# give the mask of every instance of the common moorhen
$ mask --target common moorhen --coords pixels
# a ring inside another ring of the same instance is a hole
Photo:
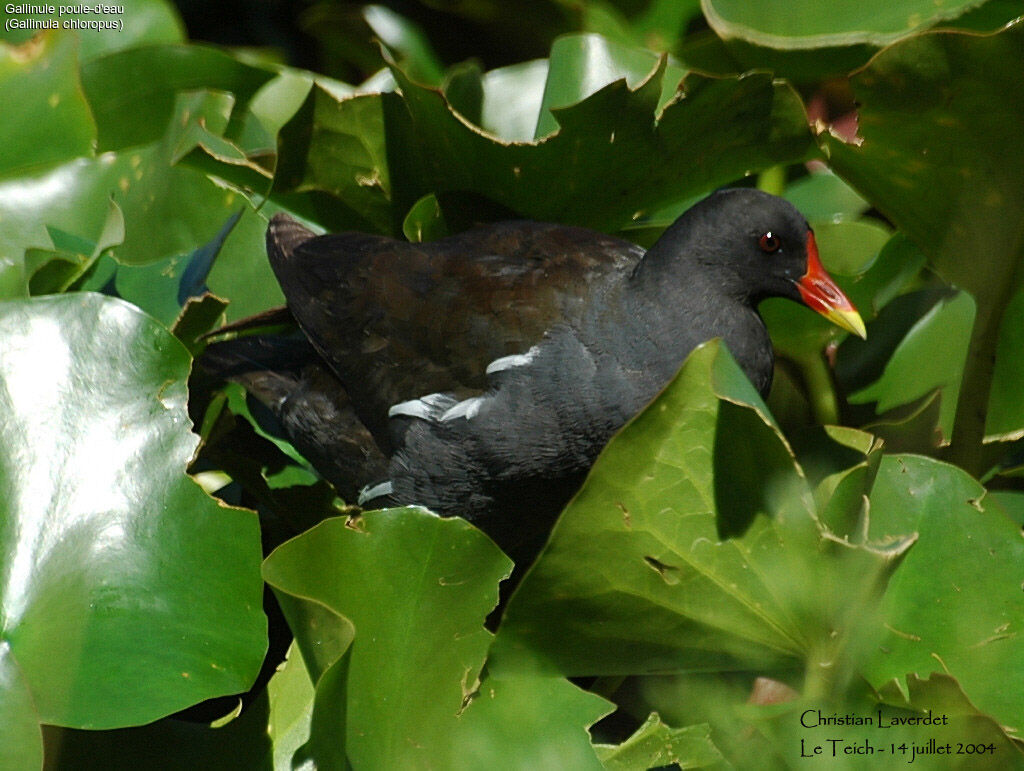
[[[283,213],[273,217],[267,233],[268,255],[291,312],[314,351],[267,339],[234,340],[207,349],[212,368],[241,381],[275,411],[295,444],[345,494],[363,485],[360,502],[364,506],[421,504],[442,515],[460,515],[478,524],[513,555],[534,549],[608,440],[670,380],[692,348],[719,336],[762,395],[771,387],[774,357],[767,330],[756,309],[762,299],[776,295],[800,301],[847,330],[865,336],[860,316],[821,266],[812,231],[797,209],[778,197],[748,188],[715,192],[683,214],[647,252],[625,241],[582,228],[522,221],[491,224],[433,242],[408,243],[381,236],[352,233],[317,236]]]

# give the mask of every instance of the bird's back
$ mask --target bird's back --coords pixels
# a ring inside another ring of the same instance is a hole
[[[352,233],[316,236],[281,214],[272,220],[267,236],[269,258],[292,311],[306,335],[349,390],[358,412],[376,433],[381,431],[390,406],[434,391],[466,396],[488,387],[485,370],[494,359],[525,352],[555,325],[580,325],[596,293],[607,291],[634,268],[644,251],[631,243],[589,230],[523,221],[496,223],[433,242],[409,243],[381,236]]]

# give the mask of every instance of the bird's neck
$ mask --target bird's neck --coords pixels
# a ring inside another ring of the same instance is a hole
[[[627,305],[634,320],[633,335],[639,349],[647,348],[645,355],[660,363],[660,368],[673,374],[693,348],[712,338],[721,338],[758,389],[764,391],[769,387],[773,358],[771,344],[765,324],[756,310],[756,299],[739,286],[739,278],[714,266],[677,260],[671,265],[660,265],[657,254],[654,261],[646,264],[646,256],[627,283]]]

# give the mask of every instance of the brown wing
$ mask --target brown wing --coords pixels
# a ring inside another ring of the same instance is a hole
[[[380,236],[350,233],[314,237],[291,219],[278,214],[267,231],[268,254],[290,308],[306,335],[344,383],[361,415],[375,431],[382,428],[390,405],[435,392],[461,393],[486,387],[486,364],[502,356],[525,352],[556,324],[578,325],[593,293],[603,291],[632,269],[644,252],[633,244],[585,229],[521,221],[497,223],[433,242],[412,244]]]

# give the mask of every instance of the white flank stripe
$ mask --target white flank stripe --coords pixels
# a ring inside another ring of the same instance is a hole
[[[469,420],[476,416],[485,397],[473,397],[458,403],[441,416],[441,422],[446,422],[463,417],[467,420]]]
[[[388,412],[388,418],[402,415],[433,422],[437,421],[445,411],[451,408],[457,403],[453,398],[440,393],[436,393],[393,405]]]
[[[489,375],[498,372],[513,368],[525,366],[531,363],[538,353],[538,346],[533,346],[524,354],[518,354],[501,357],[493,361],[486,367],[485,374]]]
[[[389,480],[370,487],[370,486],[365,487],[360,491],[357,502],[361,506],[367,502],[380,497],[392,494],[393,490],[393,483]]]

